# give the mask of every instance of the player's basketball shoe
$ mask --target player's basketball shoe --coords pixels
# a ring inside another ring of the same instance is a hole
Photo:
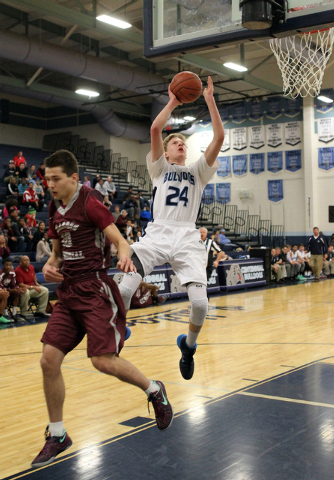
[[[46,442],[43,448],[31,464],[32,468],[37,468],[42,467],[51,463],[55,460],[56,456],[67,449],[72,445],[72,441],[64,429],[63,436],[58,437],[54,436],[52,438],[49,429],[48,425],[44,433]]]
[[[180,334],[177,339],[177,344],[181,351],[182,355],[181,360],[180,358],[179,366],[181,374],[184,379],[189,380],[192,378],[194,370],[194,362],[193,357],[196,351],[197,343],[196,343],[194,348],[191,348],[187,345],[186,340],[187,336],[184,334]]]
[[[171,404],[169,403],[164,385],[161,381],[154,382],[160,387],[159,392],[151,393],[148,398],[148,402],[152,402],[153,407],[155,412],[156,420],[157,425],[160,430],[165,430],[171,425],[173,418],[173,410]]]

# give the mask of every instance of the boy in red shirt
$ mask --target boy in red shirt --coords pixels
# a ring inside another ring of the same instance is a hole
[[[0,272],[0,288],[7,291],[9,295],[7,299],[13,306],[13,320],[20,322],[25,322],[25,319],[19,315],[18,315],[17,311],[19,303],[20,295],[26,291],[23,287],[22,290],[17,284],[16,279],[16,275],[12,268],[12,260],[8,258],[3,261],[3,268]],[[7,305],[6,301],[6,306],[4,312],[5,317],[9,319]]]

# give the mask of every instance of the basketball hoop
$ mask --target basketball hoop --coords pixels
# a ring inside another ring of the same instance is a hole
[[[271,49],[275,56],[282,75],[284,95],[295,98],[300,95],[302,97],[310,96],[314,97],[319,96],[325,69],[331,55],[334,41],[334,27],[328,29],[320,30],[292,36],[284,38],[276,38],[269,41]]]

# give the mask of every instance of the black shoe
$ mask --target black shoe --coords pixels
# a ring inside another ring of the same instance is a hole
[[[50,316],[51,315],[46,313],[40,312],[35,312],[34,315],[34,317],[45,318],[49,318]]]
[[[182,353],[182,356],[179,363],[179,366],[181,374],[184,379],[189,380],[192,378],[194,371],[194,362],[193,357],[196,351],[197,343],[194,348],[190,348],[186,343],[187,336],[185,334],[181,334],[177,339],[177,344],[180,349]]]
[[[26,321],[25,317],[24,317],[21,315],[16,314],[16,315],[13,316],[13,320],[16,322],[21,323],[25,323]]]

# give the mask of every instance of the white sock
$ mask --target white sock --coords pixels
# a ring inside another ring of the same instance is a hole
[[[17,306],[13,306],[13,315],[16,315],[17,313]]]
[[[8,316],[8,309],[4,309],[4,315],[7,316]]]
[[[63,421],[61,421],[59,422],[49,423],[49,428],[51,437],[54,436],[55,436],[59,437],[63,435],[64,430],[64,426]]]
[[[188,332],[186,340],[186,344],[187,344],[189,348],[194,348],[196,343],[196,341],[200,332],[195,333],[189,330],[188,331]]]
[[[155,382],[151,380],[148,388],[145,392],[148,397],[149,397],[151,393],[159,392],[160,388]]]

